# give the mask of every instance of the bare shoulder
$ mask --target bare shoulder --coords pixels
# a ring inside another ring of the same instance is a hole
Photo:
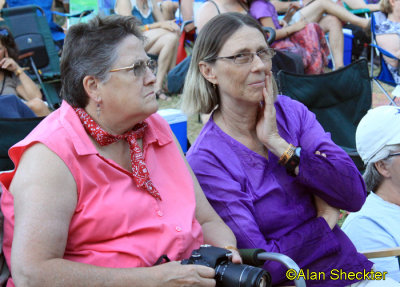
[[[24,198],[29,198],[32,196],[35,198],[46,198],[46,200],[55,201],[62,199],[60,203],[72,203],[73,206],[77,198],[75,181],[70,171],[61,158],[47,147],[40,143],[36,143],[27,149],[22,156],[14,177],[10,186],[10,192],[13,194],[15,201]],[[53,195],[57,192],[57,196]]]
[[[218,11],[217,8],[214,4],[209,1],[207,1],[200,7],[198,12],[196,14],[196,26],[198,31],[200,31],[205,24],[211,19],[215,16],[218,15]]]

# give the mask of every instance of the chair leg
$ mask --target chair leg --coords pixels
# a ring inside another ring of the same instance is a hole
[[[385,95],[389,100],[390,101],[390,105],[392,105],[397,106],[397,105],[394,101],[396,97],[394,97],[392,98],[386,91],[380,83],[380,82],[373,78],[373,82],[376,83],[376,84],[378,87]]]

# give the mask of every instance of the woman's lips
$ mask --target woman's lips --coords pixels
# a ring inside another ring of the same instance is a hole
[[[151,92],[148,93],[148,95],[147,93],[145,97],[149,97],[155,95],[155,92],[153,91]]]
[[[266,81],[263,80],[259,81],[253,82],[248,85],[252,86],[265,86],[265,82]]]

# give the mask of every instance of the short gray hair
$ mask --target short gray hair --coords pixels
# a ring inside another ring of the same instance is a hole
[[[374,155],[366,165],[366,168],[363,177],[367,187],[367,190],[370,191],[376,192],[382,182],[384,178],[375,167],[375,163],[382,161],[386,164],[391,164],[393,158],[388,156],[395,152],[397,152],[400,148],[400,143],[395,145],[388,145],[383,147],[379,152]]]
[[[61,93],[63,99],[67,101],[70,105],[83,108],[87,106],[88,102],[88,96],[85,91],[83,85],[83,81],[84,77],[90,75],[95,77],[104,83],[110,78],[109,71],[117,59],[118,56],[117,51],[119,44],[128,36],[133,35],[143,41],[144,39],[139,28],[140,24],[136,18],[131,16],[112,15],[104,18],[97,16],[88,23],[81,23],[74,25],[69,29],[64,43],[61,61],[61,80],[62,84]]]
[[[220,102],[219,95],[217,89],[212,86],[214,85],[204,78],[200,71],[199,66],[200,61],[211,62],[211,59],[216,57],[228,39],[237,31],[244,26],[248,26],[259,30],[264,36],[266,42],[265,34],[261,26],[255,19],[250,16],[235,12],[230,12],[215,16],[201,30],[196,40],[193,51],[190,66],[186,77],[183,91],[182,108],[187,114],[203,113],[207,114],[213,111]],[[277,86],[273,79],[275,97],[277,93]]]

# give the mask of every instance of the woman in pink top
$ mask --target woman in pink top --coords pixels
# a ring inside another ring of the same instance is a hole
[[[66,38],[61,63],[63,103],[61,107],[46,118],[30,135],[9,150],[16,167],[14,171],[0,175],[3,192],[1,206],[4,216],[4,251],[12,276],[7,286],[215,286],[214,269],[198,265],[183,265],[175,261],[186,258],[204,242],[215,246],[231,248],[234,262],[240,262],[240,257],[235,250],[236,241],[231,231],[216,214],[205,198],[167,123],[155,113],[158,107],[154,91],[155,78],[154,73],[155,63],[149,59],[143,48],[143,38],[135,18],[114,15],[107,18],[96,18],[87,24],[79,24],[71,27]],[[173,261],[152,267],[162,255],[166,255]]]

